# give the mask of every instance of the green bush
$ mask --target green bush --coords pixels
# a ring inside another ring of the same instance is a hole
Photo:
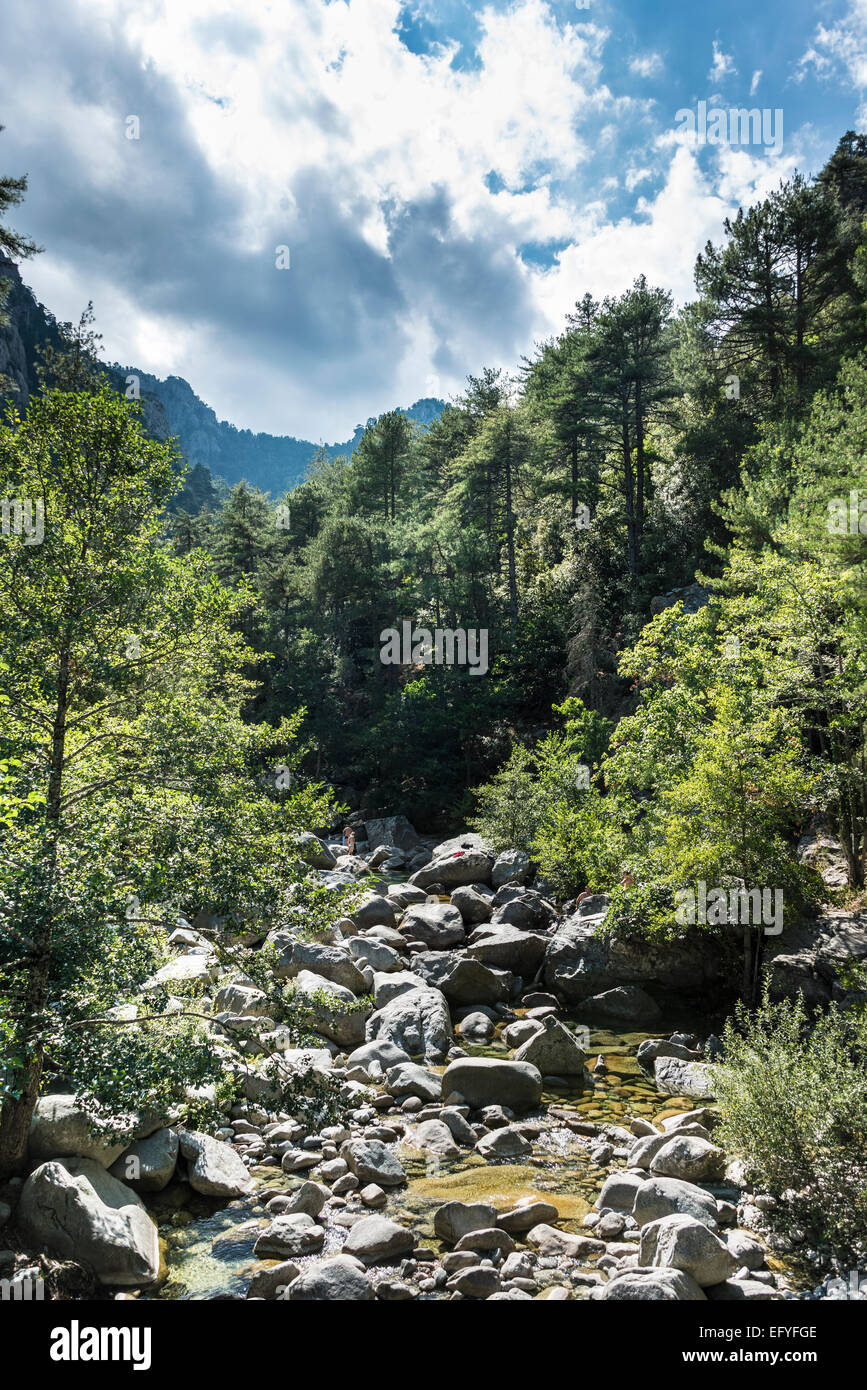
[[[843,1013],[833,1005],[810,1024],[802,999],[771,1004],[766,995],[752,1016],[741,1005],[725,1029],[726,1061],[719,1067],[717,1092],[723,1119],[718,1134],[724,1146],[744,1161],[749,1178],[780,1200],[779,1214],[789,1227],[800,1226],[815,1240],[828,1241],[840,1259],[857,1262],[867,1256],[867,1009]]]

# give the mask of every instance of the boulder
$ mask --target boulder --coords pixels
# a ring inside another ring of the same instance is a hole
[[[497,1217],[496,1209],[488,1204],[451,1201],[439,1207],[434,1214],[434,1232],[441,1241],[453,1245],[470,1232],[488,1228],[495,1224]]]
[[[774,1287],[757,1280],[731,1278],[707,1288],[706,1295],[710,1301],[780,1301],[784,1296]]]
[[[468,834],[446,842],[435,848],[431,861],[410,877],[409,882],[423,889],[434,883],[441,883],[449,888],[479,882],[489,885],[496,854],[478,835]]]
[[[682,1270],[691,1276],[702,1287],[720,1283],[734,1273],[738,1266],[735,1256],[723,1241],[702,1222],[684,1213],[675,1213],[656,1220],[644,1226],[641,1232],[639,1261],[642,1266],[670,1267]]]
[[[385,1072],[401,1063],[409,1062],[409,1056],[403,1049],[399,1048],[386,1038],[382,1038],[363,1043],[352,1051],[347,1058],[347,1067],[361,1066],[366,1069],[371,1062],[377,1062]]]
[[[534,976],[545,956],[547,940],[544,936],[523,931],[513,926],[486,924],[475,929],[470,936],[467,949],[468,956],[490,966],[511,971],[526,978]]]
[[[399,1097],[410,1095],[417,1096],[424,1101],[433,1101],[441,1098],[442,1088],[442,1079],[440,1075],[411,1062],[402,1062],[390,1068],[386,1077],[385,1088],[392,1096]]]
[[[248,1017],[267,1017],[272,1006],[263,990],[236,982],[232,982],[223,986],[216,995],[214,1005],[214,1013],[227,1013]]]
[[[435,1154],[444,1158],[456,1158],[460,1156],[459,1149],[448,1126],[441,1119],[431,1118],[417,1125],[407,1137],[406,1142],[414,1148]]]
[[[650,1163],[650,1173],[698,1183],[720,1180],[725,1172],[726,1156],[723,1150],[706,1139],[677,1133],[657,1150]]]
[[[406,1182],[406,1174],[395,1153],[379,1140],[352,1139],[344,1142],[340,1149],[340,1155],[346,1162],[361,1184],[375,1183],[385,1188],[399,1186]]]
[[[708,1226],[712,1232],[719,1226],[716,1200],[701,1188],[678,1179],[661,1177],[651,1177],[643,1181],[639,1181],[631,1214],[641,1227],[662,1217],[677,1213],[688,1215]]]
[[[643,1174],[619,1171],[612,1174],[606,1179],[594,1205],[597,1210],[609,1209],[631,1214],[639,1194],[646,1181]]]
[[[539,1223],[528,1231],[526,1238],[527,1243],[545,1256],[555,1255],[559,1258],[585,1259],[590,1256],[602,1254],[605,1249],[605,1242],[584,1235],[568,1233],[544,1223]]]
[[[488,921],[493,913],[492,896],[489,890],[481,891],[482,885],[461,885],[454,889],[450,896],[451,904],[458,909],[465,924],[474,925]]]
[[[452,1024],[447,1002],[440,991],[430,988],[413,990],[401,995],[369,1018],[367,1022],[367,1040],[387,1040],[410,1056],[422,1056],[436,1060],[444,1058],[452,1041]]]
[[[229,1144],[205,1134],[193,1131],[182,1130],[178,1136],[181,1155],[187,1160],[190,1184],[194,1190],[204,1195],[233,1198],[245,1195],[253,1190],[254,1183],[239,1155]]]
[[[296,839],[295,851],[305,863],[316,869],[330,870],[334,869],[337,863],[337,859],[328,846],[310,832],[301,832]]]
[[[137,1192],[147,1192],[160,1191],[166,1187],[174,1174],[179,1148],[178,1134],[170,1128],[162,1128],[143,1139],[134,1141],[112,1165],[109,1171],[119,1181],[125,1182]]]
[[[268,942],[282,953],[274,969],[274,975],[280,979],[297,978],[304,970],[347,991],[353,996],[361,996],[367,993],[365,980],[354,960],[350,951],[336,946],[296,940],[287,932],[276,932],[269,935]]]
[[[28,1142],[28,1153],[31,1160],[36,1163],[51,1158],[77,1155],[94,1161],[107,1169],[124,1151],[127,1142],[116,1143],[100,1136],[99,1125],[74,1095],[64,1093],[44,1096],[37,1101],[31,1121]]]
[[[356,1001],[352,991],[308,970],[301,970],[295,978],[296,991],[306,996],[312,1008],[316,1030],[336,1042],[342,1047],[353,1048],[365,1040],[365,1022],[370,1012],[369,1008],[357,1009],[352,1012],[341,1012],[341,1005],[355,1005]],[[329,1006],[329,1000],[334,1002]]]
[[[173,984],[180,983],[197,986],[202,989],[208,989],[216,979],[220,969],[212,955],[200,954],[195,947],[192,953],[181,955],[164,965],[143,983],[142,991],[151,992],[159,988],[170,988]]]
[[[393,846],[404,851],[417,850],[421,845],[420,838],[410,821],[403,814],[380,818],[372,818],[365,821],[369,849],[373,850],[382,845]]]
[[[387,972],[375,972],[373,982],[373,994],[375,1009],[383,1008],[401,995],[413,990],[425,988],[427,983],[421,975],[408,970],[395,970]]]
[[[654,1063],[654,1073],[657,1087],[662,1093],[675,1096],[686,1096],[701,1099],[714,1099],[713,1066],[708,1064],[695,1062],[684,1062],[678,1059],[667,1057],[658,1057]]]
[[[461,1094],[472,1109],[480,1109],[489,1104],[499,1104],[519,1112],[533,1108],[540,1102],[542,1091],[542,1079],[538,1069],[524,1061],[502,1061],[492,1058],[461,1058],[447,1066],[442,1083],[443,1093],[447,1098],[453,1091]]]
[[[326,1261],[310,1265],[289,1284],[283,1296],[286,1301],[371,1301],[374,1297],[374,1291],[367,1276],[359,1267],[356,1259],[340,1254]]]
[[[408,883],[389,885],[387,891],[388,900],[393,903],[395,910],[403,910],[411,905],[425,902],[428,896],[425,890]]]
[[[44,1163],[30,1174],[23,1186],[16,1214],[18,1228],[27,1245],[63,1260],[76,1260],[92,1269],[100,1284],[121,1287],[143,1287],[157,1280],[160,1263],[158,1233],[139,1196],[106,1171],[100,1163],[89,1158],[66,1158]]]
[[[298,1257],[314,1253],[321,1249],[325,1238],[325,1230],[306,1213],[298,1212],[277,1216],[267,1229],[261,1234],[255,1243],[253,1253],[258,1258],[273,1256],[283,1259]]]
[[[485,1160],[502,1159],[515,1159],[528,1157],[532,1151],[532,1144],[512,1125],[495,1129],[482,1136],[475,1145],[476,1150]]]
[[[506,884],[527,884],[533,876],[534,868],[529,856],[522,851],[515,849],[508,849],[499,854],[493,866],[491,873],[491,883],[494,888],[498,888]]]
[[[409,907],[404,914],[400,926],[401,933],[409,940],[422,943],[430,949],[441,950],[462,944],[466,937],[460,912],[450,904],[436,903],[425,903]]]
[[[544,1019],[542,1028],[518,1047],[514,1055],[516,1061],[528,1062],[536,1067],[543,1075],[582,1077],[586,1058],[574,1035],[552,1015]]]
[[[393,927],[396,921],[394,901],[377,894],[369,894],[352,911],[351,915],[352,919],[360,930],[365,930],[377,925]]]
[[[638,985],[627,985],[613,988],[585,999],[580,1006],[581,1017],[597,1023],[618,1025],[625,1024],[635,1027],[651,1027],[661,1019],[661,1010],[649,994]]]
[[[246,1294],[247,1299],[258,1298],[270,1300],[282,1295],[283,1290],[300,1274],[300,1268],[295,1262],[287,1260],[268,1268],[257,1270],[253,1275]]]
[[[415,1245],[415,1239],[411,1230],[382,1215],[370,1215],[354,1223],[343,1247],[343,1255],[352,1255],[368,1266],[401,1258],[409,1254]]]
[[[436,983],[451,1004],[462,1005],[496,1004],[508,1000],[511,992],[512,977],[508,972],[496,971],[471,957],[463,956],[450,962]]]
[[[351,954],[357,961],[363,959],[376,973],[388,973],[402,969],[405,960],[394,947],[370,937],[352,936],[347,939],[345,943]]]
[[[496,1225],[513,1236],[521,1235],[543,1224],[549,1226],[560,1218],[557,1206],[540,1200],[536,1201],[528,1200],[518,1205],[510,1211],[498,1214],[496,1218]]]
[[[658,1268],[651,1271],[628,1270],[618,1274],[594,1296],[606,1301],[700,1301],[707,1298],[701,1287],[684,1271],[667,1268]]]

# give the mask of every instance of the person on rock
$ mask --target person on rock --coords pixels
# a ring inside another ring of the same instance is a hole
[[[346,826],[343,831],[343,837],[342,835],[343,844],[349,854],[354,856],[356,848],[356,839],[354,830],[350,827]]]

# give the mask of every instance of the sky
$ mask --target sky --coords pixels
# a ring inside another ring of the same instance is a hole
[[[425,396],[453,397],[485,365],[513,371],[536,344],[560,331],[577,298],[621,294],[641,272],[683,304],[693,296],[694,258],[709,239],[720,241],[723,220],[798,171],[817,173],[845,131],[867,125],[867,0],[727,0],[726,5],[642,0],[518,0],[487,5],[454,0],[134,0],[1,0],[3,40],[0,55],[0,169],[30,179],[26,201],[10,222],[46,249],[22,271],[39,298],[60,319],[75,319],[92,299],[107,358],[157,374],[183,376],[218,415],[239,427],[330,442],[348,437],[359,421]],[[681,111],[767,108],[783,140],[710,142],[685,135]]]

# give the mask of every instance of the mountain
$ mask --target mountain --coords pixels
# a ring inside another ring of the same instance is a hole
[[[215,411],[198,397],[190,384],[178,375],[163,379],[135,368],[115,364],[106,365],[106,370],[122,389],[126,376],[138,376],[146,429],[155,438],[176,437],[182,454],[190,467],[195,496],[211,501],[211,477],[233,485],[243,480],[277,497],[302,480],[309,464],[320,449],[332,457],[352,455],[366,427],[359,424],[348,441],[322,446],[306,440],[238,429],[228,421],[218,420]],[[14,383],[14,393],[5,395],[23,411],[30,396],[39,388],[36,370],[38,348],[45,342],[60,345],[56,319],[41,305],[23,281],[16,265],[0,256],[0,279],[9,282],[8,298],[0,320],[0,383],[4,376]],[[446,403],[435,398],[422,398],[402,412],[423,426],[438,418]]]

